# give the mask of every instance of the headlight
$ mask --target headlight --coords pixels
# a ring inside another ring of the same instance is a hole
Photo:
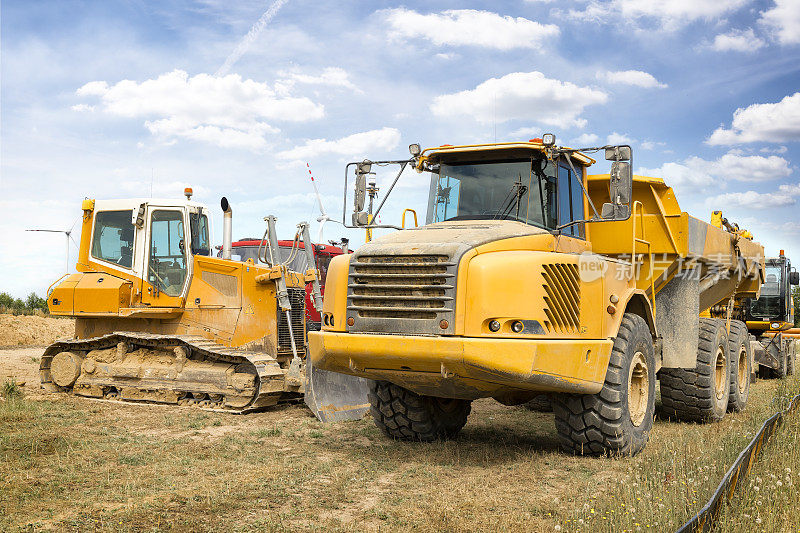
[[[770,324],[771,328],[776,330],[780,328],[781,327],[780,323],[776,322],[774,322]]]
[[[495,320],[491,320],[488,325],[490,331],[495,332],[499,331],[501,327],[501,325],[499,321]]]
[[[516,333],[520,333],[523,331],[524,327],[523,323],[520,321],[514,321],[511,325],[511,327],[512,331]]]

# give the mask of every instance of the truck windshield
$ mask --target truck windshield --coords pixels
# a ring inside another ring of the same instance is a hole
[[[750,313],[753,318],[759,320],[764,320],[781,319],[783,312],[783,307],[781,299],[781,276],[782,274],[780,266],[767,266],[765,269],[765,281],[761,288],[761,296],[756,300],[752,300]]]
[[[547,229],[556,229],[558,218],[557,191],[558,187],[555,164],[538,159],[525,159],[512,161],[453,163],[440,165],[439,173],[432,176],[429,210],[433,222],[456,220],[480,219],[515,220]]]

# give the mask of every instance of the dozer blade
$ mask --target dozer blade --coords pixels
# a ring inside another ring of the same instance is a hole
[[[306,361],[305,403],[321,422],[332,422],[346,420],[359,420],[369,409],[368,393],[371,380],[367,379],[314,368],[310,361]]]

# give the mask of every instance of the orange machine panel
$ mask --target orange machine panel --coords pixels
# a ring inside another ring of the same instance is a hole
[[[52,292],[48,295],[48,307],[51,314],[56,315],[73,315],[73,310],[74,290],[78,282],[83,275],[81,274],[70,274],[56,285]]]
[[[111,315],[117,316],[121,307],[130,307],[132,283],[114,276],[103,273],[83,273],[76,285],[74,291],[74,315],[79,316],[86,315],[107,316]]]

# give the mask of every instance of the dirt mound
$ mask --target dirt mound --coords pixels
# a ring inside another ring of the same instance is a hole
[[[0,314],[0,346],[41,346],[48,345],[59,338],[70,337],[74,334],[74,319],[22,315]]]

